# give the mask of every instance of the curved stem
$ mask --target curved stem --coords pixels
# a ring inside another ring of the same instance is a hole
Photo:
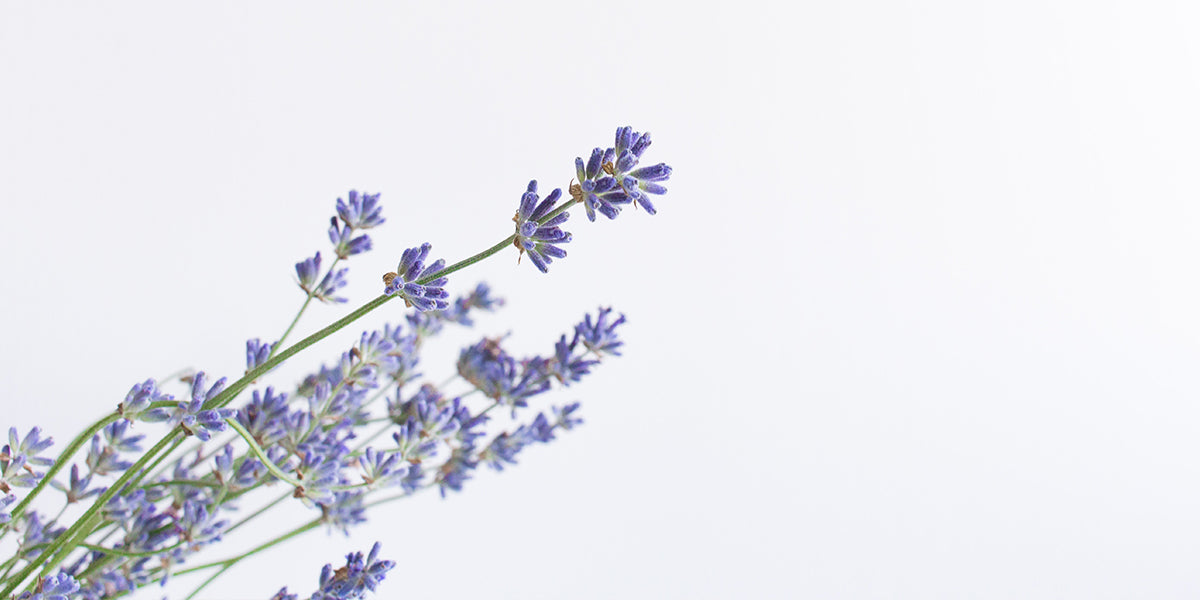
[[[225,421],[240,434],[243,439],[249,446],[251,450],[272,475],[295,488],[303,488],[304,484],[296,480],[291,477],[276,465],[272,461],[250,433],[234,418],[230,418]]]

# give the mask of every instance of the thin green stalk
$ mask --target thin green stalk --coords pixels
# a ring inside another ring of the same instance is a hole
[[[141,471],[138,475],[134,477],[130,483],[131,488],[140,485],[150,471],[153,470],[177,449],[184,441],[186,437],[180,437],[170,444],[170,448],[163,452],[145,469]]]
[[[174,573],[177,576],[228,564],[235,564],[239,561],[306,532],[318,526],[321,522],[321,518],[317,518],[308,523],[279,536],[252,549],[244,553],[229,558],[200,565],[181,570]],[[153,581],[161,580],[161,577]]]
[[[215,573],[209,577],[197,587],[187,596],[186,595],[185,600],[191,600],[212,582],[238,563],[234,562],[224,566]]]
[[[388,431],[392,428],[393,423],[389,423],[365,439],[353,449],[352,454],[353,455],[361,451],[374,440]]]
[[[307,295],[305,300],[290,324],[281,336],[278,341],[274,342],[273,346],[268,356],[268,359],[272,358],[278,349],[282,347],[283,343],[295,327],[314,297],[315,287],[314,290],[306,290]],[[341,256],[336,256],[334,260],[324,274],[318,274],[317,282],[322,277],[332,273],[337,265],[341,260]]]
[[[182,540],[169,547],[143,552],[131,552],[85,543],[78,544],[79,546],[93,551],[124,557],[133,558],[158,556],[164,553],[169,552],[186,544],[186,540]]]
[[[275,464],[247,430],[234,418],[230,418],[225,421],[241,435],[243,439],[249,446],[251,450],[259,459],[269,472],[282,481],[290,485],[294,488],[303,488],[305,484],[292,478]]]
[[[268,359],[272,357],[277,349],[281,348],[283,343],[295,327],[306,309],[313,299],[313,293],[309,291],[307,297],[291,322],[277,342],[273,343],[272,349],[268,356]]]
[[[43,555],[50,557],[43,565],[42,574],[48,573],[56,566],[76,547],[85,541],[94,526],[100,509],[135,477],[140,481],[148,472],[145,468],[150,461],[156,458],[155,466],[166,457],[159,455],[168,444],[176,443],[172,450],[182,441],[182,431],[174,428],[132,466],[81,515],[71,527],[54,541]],[[396,297],[384,294],[373,299],[347,315],[276,354],[247,373],[205,404],[204,409],[221,408],[227,406],[247,387],[259,377],[308,347],[338,331]],[[19,517],[32,500],[65,465],[68,458],[102,428],[121,417],[113,413],[94,424],[69,444],[59,459],[43,479],[12,512],[13,518]],[[417,280],[422,285],[470,266],[499,252],[512,244],[516,238],[514,234],[484,251]],[[4,589],[0,591],[0,598],[10,594],[29,577],[38,564],[32,562],[6,583]],[[316,526],[319,519],[299,529],[258,548],[263,549]],[[552,219],[576,202],[569,200],[541,220]],[[253,438],[242,429],[243,438]],[[190,572],[199,567],[178,573]],[[291,478],[280,477],[286,481]]]
[[[384,295],[379,296],[326,327],[306,337],[255,368],[251,370],[216,396],[204,404],[205,409],[221,408],[231,403],[236,396],[256,379],[306,348],[336,332],[394,298],[396,296]]]
[[[106,426],[121,418],[119,414],[114,412],[94,423],[69,443],[37,484],[10,513],[10,522],[16,522],[29,505],[70,461],[71,457],[86,443],[90,442],[91,438]],[[6,535],[9,529],[5,528],[0,534],[0,540]],[[10,590],[1,595],[7,594]]]
[[[447,267],[437,272],[418,279],[415,283],[423,285],[438,278],[443,277],[469,266],[479,262],[497,253],[512,245],[516,237],[514,234],[490,248],[468,258]]]
[[[269,510],[281,502],[284,501],[292,496],[292,492],[287,492],[239,521],[225,530],[222,534],[227,534]]]
[[[137,471],[142,470],[152,459],[159,452],[183,434],[176,428],[160,441],[144,455],[112,485],[77,519],[73,525],[57,538],[43,554],[47,559],[43,564],[43,574],[47,573],[60,563],[72,549],[85,539],[94,525],[91,520],[98,515],[99,510],[129,482]],[[28,578],[39,564],[35,562],[28,565],[9,581],[0,592],[0,598],[6,597]],[[81,532],[86,537],[80,538]]]

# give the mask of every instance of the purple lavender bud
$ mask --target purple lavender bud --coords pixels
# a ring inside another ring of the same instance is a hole
[[[97,435],[92,437],[90,448],[84,463],[89,467],[89,473],[104,476],[117,472],[121,472],[133,465],[130,461],[122,460],[117,449],[107,445],[101,444],[101,436]]]
[[[561,336],[555,347],[555,353],[554,358],[546,363],[548,373],[553,376],[561,383],[568,386],[573,382],[577,382],[585,375],[590,373],[590,368],[600,361],[586,359],[582,356],[575,356],[574,352],[579,338],[577,332],[571,342],[567,343],[566,335]]]
[[[102,431],[106,441],[111,448],[118,452],[141,452],[140,442],[146,437],[143,435],[127,435],[130,423],[124,420],[120,420],[113,423],[105,427]]]
[[[555,425],[549,422],[544,413],[539,413],[529,425],[527,431],[527,435],[530,441],[535,441],[543,443],[547,443],[555,439],[553,433]]]
[[[369,235],[353,236],[355,229],[349,224],[339,228],[337,218],[331,218],[331,226],[329,230],[329,237],[334,246],[334,251],[337,256],[343,259],[368,251],[373,247]]]
[[[246,372],[250,371],[267,361],[276,345],[276,343],[264,343],[258,338],[254,338],[246,341]]]
[[[299,286],[308,293],[313,293],[313,286],[316,282],[321,270],[321,256],[319,251],[313,257],[300,262],[295,265]]]
[[[346,298],[332,295],[339,289],[347,285],[346,274],[349,269],[344,268],[327,273],[323,278],[319,285],[313,290],[313,297],[325,303],[343,303],[348,302]]]
[[[638,168],[638,162],[650,144],[650,134],[634,132],[631,127],[617,128],[613,147],[602,152],[598,149],[594,150],[586,166],[581,159],[576,159],[576,174],[580,181],[579,191],[576,198],[583,202],[589,219],[594,221],[596,211],[611,219],[616,217],[622,205],[632,203],[643,208],[650,214],[656,214],[656,210],[648,195],[660,195],[666,192],[666,188],[656,182],[668,180],[672,169],[664,164]],[[600,172],[606,172],[611,178],[611,182],[600,183],[603,178]]]
[[[556,421],[554,425],[565,430],[570,430],[583,423],[583,419],[573,416],[580,406],[580,402],[576,402],[560,407],[556,406],[552,408]]]
[[[54,528],[54,521],[45,524],[35,511],[27,511],[18,519],[21,523],[13,527],[14,530],[24,532],[17,549],[16,555],[27,560],[31,560],[38,557],[47,546],[66,531],[66,527]]]
[[[288,588],[285,586],[278,591],[270,600],[298,600],[298,595],[288,593]]]
[[[381,546],[377,541],[364,562],[362,552],[348,553],[346,566],[335,570],[328,564],[323,568],[320,578],[320,588],[312,595],[311,600],[348,600],[362,598],[366,591],[375,591],[378,585],[396,564],[391,560],[376,560]]]
[[[395,273],[388,273],[385,277],[385,294],[397,295],[404,299],[407,305],[414,307],[419,311],[444,310],[449,307],[448,294],[444,288],[448,278],[439,277],[422,284],[417,281],[434,275],[443,269],[445,264],[441,259],[426,267],[424,263],[431,249],[431,245],[425,242],[422,246],[405,250]]]
[[[478,461],[472,460],[470,450],[459,448],[452,452],[450,459],[439,468],[435,475],[435,480],[439,487],[440,494],[444,499],[447,490],[460,492],[464,483],[471,478],[472,473],[478,467]]]
[[[408,464],[401,461],[401,457],[396,453],[377,452],[372,448],[367,448],[364,455],[359,461],[363,470],[362,479],[369,489],[373,489],[398,484],[408,471]]]
[[[623,345],[617,336],[614,329],[625,322],[625,316],[619,314],[619,318],[611,323],[608,322],[608,317],[613,309],[601,307],[594,323],[590,314],[585,315],[584,321],[576,325],[576,334],[585,347],[598,357],[608,354],[620,356],[620,352],[616,349]]]
[[[16,501],[16,496],[12,494],[8,494],[0,498],[0,524],[8,523],[11,519],[11,514],[3,510]]]
[[[436,455],[438,440],[422,437],[423,428],[415,417],[409,417],[392,435],[398,446],[398,453],[402,459],[414,464],[420,463]]]
[[[222,378],[206,390],[207,376],[203,371],[193,375],[191,401],[179,401],[167,420],[168,425],[180,425],[187,435],[194,435],[202,441],[208,441],[211,437],[211,433],[223,431],[226,427],[225,419],[237,416],[237,411],[231,408],[211,409],[203,409],[204,405],[213,399],[224,389],[226,380]]]
[[[268,386],[265,391],[253,390],[251,401],[238,411],[238,421],[261,445],[271,446],[284,437],[285,421],[288,411],[288,401],[286,393],[276,394],[272,386]]]
[[[356,190],[350,190],[348,195],[349,201],[344,203],[341,198],[337,198],[337,214],[347,226],[357,229],[369,229],[383,224],[385,220],[381,215],[381,207],[378,203],[380,194],[365,194],[360,195]]]
[[[169,411],[165,408],[151,408],[151,402],[170,401],[175,399],[171,395],[159,392],[153,379],[148,379],[144,382],[133,386],[127,395],[125,401],[118,406],[118,413],[127,421],[160,422],[169,419]]]
[[[557,226],[566,221],[569,213],[562,213],[549,220],[544,219],[552,211],[561,194],[561,189],[555,189],[543,200],[539,203],[536,181],[531,181],[523,195],[515,219],[516,240],[515,244],[522,254],[527,253],[537,268],[544,273],[552,259],[565,257],[566,253],[554,244],[571,242],[571,234],[562,230]]]
[[[44,473],[33,470],[30,465],[47,466],[54,464],[51,458],[36,456],[53,444],[52,438],[41,439],[41,428],[33,427],[22,441],[15,427],[9,429],[8,435],[9,443],[0,449],[0,492],[8,493],[12,486],[21,487],[34,487],[41,479]]]
[[[542,367],[543,359],[532,359],[519,362],[502,350],[498,340],[485,339],[472,346],[465,348],[461,351],[457,365],[458,373],[488,397],[514,409],[527,406],[528,398],[549,390],[550,384]]]
[[[366,522],[365,509],[363,502],[364,493],[360,491],[340,491],[335,493],[331,502],[322,504],[322,520],[332,529],[336,529],[349,537],[349,527]]]
[[[61,573],[41,580],[35,592],[26,591],[17,596],[14,600],[72,600],[80,589],[80,584],[69,574]]]

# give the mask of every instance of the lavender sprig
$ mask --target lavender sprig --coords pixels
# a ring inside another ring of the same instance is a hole
[[[593,153],[568,201],[558,206],[559,189],[541,200],[532,181],[515,216],[514,235],[483,252],[447,267],[441,259],[428,265],[429,243],[406,251],[387,284],[387,293],[288,348],[282,344],[313,297],[326,302],[345,301],[334,294],[345,285],[345,272],[337,263],[370,248],[370,238],[358,232],[384,223],[377,195],[350,193],[346,202],[339,198],[329,234],[337,257],[323,272],[319,253],[295,266],[299,284],[306,293],[306,302],[278,342],[248,342],[246,375],[226,387],[223,379],[209,387],[203,372],[191,379],[190,400],[177,402],[151,379],[132,388],[117,410],[69,443],[58,463],[37,455],[48,442],[32,432],[23,441],[10,431],[10,444],[0,451],[0,483],[35,487],[11,513],[0,513],[0,522],[19,521],[23,556],[39,558],[3,578],[2,598],[40,569],[20,597],[66,597],[80,592],[90,599],[130,591],[149,582],[213,566],[227,567],[251,554],[177,571],[172,567],[203,547],[217,542],[228,528],[227,511],[236,510],[231,501],[277,479],[294,486],[292,495],[321,509],[319,521],[343,531],[367,518],[365,497],[389,488],[404,490],[399,498],[431,486],[459,491],[480,463],[503,468],[529,445],[554,440],[554,432],[578,426],[577,403],[553,408],[553,418],[542,412],[515,430],[487,435],[488,411],[497,406],[510,407],[514,415],[554,385],[574,384],[593,370],[600,356],[617,355],[622,344],[614,331],[624,318],[611,319],[607,308],[576,326],[573,337],[561,336],[552,354],[516,359],[489,338],[462,351],[456,370],[492,402],[480,410],[427,384],[403,401],[403,385],[421,376],[415,369],[422,340],[437,333],[446,321],[471,326],[468,310],[499,305],[484,286],[450,304],[446,276],[515,244],[543,273],[571,236],[560,229],[570,205],[583,201],[591,219],[597,211],[612,218],[624,203],[656,211],[645,194],[660,194],[672,171],[664,165],[638,166],[650,137],[622,127],[613,148]],[[226,407],[250,384],[288,358],[397,296],[417,309],[406,327],[370,332],[330,367],[322,367],[294,394],[258,393],[241,411]],[[392,566],[376,559],[378,545],[367,558],[348,556],[347,566],[322,579],[322,598],[359,597]],[[396,387],[386,426],[395,432],[396,447],[352,452],[346,443],[372,421],[368,404],[386,390],[385,385]],[[68,502],[96,499],[70,528],[58,527],[24,507],[49,483],[64,491]],[[206,442],[229,422],[244,437],[245,447],[222,443],[212,452],[196,451],[194,459],[177,459],[169,476],[146,477],[189,435]],[[132,463],[123,455],[139,452],[141,436],[128,435],[128,427],[138,422],[164,422],[175,429]],[[91,441],[85,462],[73,465],[65,484],[53,480],[65,461]],[[15,503],[15,494],[0,495],[0,512]],[[105,530],[124,533],[119,540],[104,546]],[[93,482],[104,475],[118,478],[108,488]],[[310,528],[310,524],[276,539],[280,541]],[[80,557],[71,552],[80,546],[88,550]],[[31,466],[51,467],[44,475]],[[61,575],[49,575],[62,564]]]

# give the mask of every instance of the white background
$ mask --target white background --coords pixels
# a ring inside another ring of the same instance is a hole
[[[506,332],[516,353],[543,352],[586,311],[610,304],[629,315],[627,354],[553,402],[584,400],[585,427],[523,454],[519,467],[481,475],[444,502],[435,493],[377,510],[349,539],[316,531],[227,574],[204,598],[266,598],[284,584],[307,596],[322,565],[379,540],[397,565],[379,598],[1063,598],[1195,597],[1200,591],[1200,473],[1198,208],[1200,15],[1192,2],[942,1],[783,3],[267,3],[5,3],[0,11],[0,333],[1,424],[43,427],[61,441],[119,403],[132,383],[187,367],[240,375],[245,338],[278,336],[299,303],[291,264],[321,248],[335,199],[351,188],[382,192],[388,224],[374,233],[376,251],[351,261],[350,306],[314,309],[300,327],[309,332],[376,295],[403,248],[430,240],[437,256],[460,259],[503,238],[526,181],[565,187],[573,164],[625,123],[655,135],[647,160],[676,168],[656,217],[628,210],[613,222],[572,217],[570,255],[544,276],[510,252],[452,278],[455,292],[486,278],[510,303],[475,332],[455,332],[430,350],[425,371],[441,380],[460,344]],[[364,328],[402,317],[391,305],[303,357],[276,380],[286,388],[306,369],[336,356]],[[212,559],[311,517],[299,507],[266,524],[236,532]],[[199,581],[180,577],[170,593],[180,599]]]

